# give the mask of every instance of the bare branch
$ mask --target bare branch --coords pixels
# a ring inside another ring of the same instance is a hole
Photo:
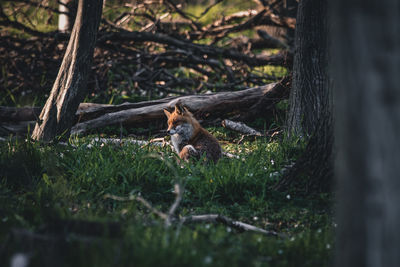
[[[104,42],[108,40],[121,40],[143,42],[147,42],[147,41],[160,43],[190,51],[194,54],[211,56],[217,58],[223,57],[244,62],[245,63],[250,66],[277,65],[283,65],[286,60],[285,55],[281,54],[270,56],[259,55],[249,56],[231,49],[225,49],[213,46],[197,44],[195,44],[186,40],[180,40],[164,34],[144,32],[113,32],[104,35],[98,38],[98,42]]]
[[[201,29],[201,25],[194,21],[187,13],[183,11],[175,4],[170,0],[166,0],[167,3],[180,15],[184,18],[190,20],[192,24],[196,31]]]
[[[173,217],[182,199],[183,194],[184,190],[182,187],[181,183],[178,181],[177,181],[174,186],[174,192],[176,195],[175,201],[174,202],[171,206],[169,210],[168,215],[165,221],[165,225],[168,226],[171,224],[172,217]]]
[[[264,234],[270,236],[274,236],[283,237],[285,236],[274,231],[270,231],[245,223],[238,221],[233,220],[225,216],[217,214],[206,214],[204,215],[194,215],[188,216],[181,218],[178,222],[182,224],[189,223],[209,222],[214,223],[221,223],[228,226],[236,229],[242,231],[250,231],[259,233]]]
[[[198,19],[202,18],[204,16],[214,7],[223,1],[224,0],[218,0],[216,1],[205,9],[200,15]]]
[[[255,136],[261,136],[264,134],[262,134],[258,131],[248,126],[242,122],[236,122],[226,119],[221,122],[222,126],[228,129],[239,132],[246,135]]]
[[[118,201],[124,201],[122,202],[129,201],[136,201],[142,204],[152,212],[161,218],[165,220],[167,219],[167,215],[153,207],[149,202],[140,196],[137,196],[131,195],[127,197],[122,197],[109,194],[104,195],[105,200],[106,199],[110,199]]]

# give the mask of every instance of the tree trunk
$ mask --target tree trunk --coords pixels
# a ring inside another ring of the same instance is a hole
[[[399,85],[400,61],[400,3],[396,0],[373,1],[369,0],[361,1],[336,0],[332,2],[333,45],[332,52],[334,61],[333,70],[335,80],[336,126],[338,154],[337,158],[338,206],[338,218],[336,266],[344,267],[365,266],[381,267],[400,266],[400,235],[398,231],[400,223],[400,141],[400,94]]]
[[[66,32],[71,31],[73,25],[73,21],[75,17],[76,13],[76,6],[77,0],[59,0],[59,11],[63,13],[59,13],[58,24],[58,30],[61,32]],[[64,14],[67,13],[69,14]]]
[[[47,141],[54,139],[56,135],[63,135],[68,136],[70,129],[74,122],[74,115],[86,92],[86,83],[92,60],[97,33],[102,11],[102,1],[96,0],[79,0],[78,9],[76,18],[67,49],[57,77],[49,97],[41,113],[32,135],[32,139]]]
[[[289,135],[300,135],[308,141],[305,151],[297,160],[293,166],[287,170],[275,188],[279,190],[286,190],[290,185],[298,184],[301,191],[312,192],[329,191],[333,174],[333,159],[332,155],[333,145],[333,128],[331,83],[328,78],[328,51],[327,36],[328,32],[327,19],[327,0],[301,0],[299,6],[295,38],[295,50],[292,87],[289,98],[289,109],[287,125]]]
[[[332,106],[327,74],[328,63],[327,30],[327,0],[302,0],[299,4],[297,16],[295,39],[295,51],[293,67],[293,74],[292,87],[289,99],[289,109],[287,125],[289,134],[293,134],[309,136],[313,133],[318,123],[320,118],[326,110],[330,110]]]

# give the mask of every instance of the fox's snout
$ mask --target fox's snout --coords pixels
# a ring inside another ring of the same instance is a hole
[[[168,129],[167,132],[168,135],[172,135],[176,133],[176,130],[172,128],[170,129]]]
[[[173,124],[168,127],[167,132],[168,135],[179,135],[182,140],[184,140],[189,141],[189,140],[192,136],[194,131],[194,127],[189,123],[184,123],[177,125],[173,125]]]

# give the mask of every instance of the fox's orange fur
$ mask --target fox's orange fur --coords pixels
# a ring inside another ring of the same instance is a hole
[[[171,140],[175,150],[178,154],[180,158],[186,161],[190,158],[198,158],[205,154],[207,159],[216,162],[221,157],[222,151],[217,139],[201,126],[199,122],[195,119],[193,115],[187,108],[180,105],[175,105],[175,109],[172,113],[164,109],[164,112],[168,119],[168,128],[167,132],[171,135]]]

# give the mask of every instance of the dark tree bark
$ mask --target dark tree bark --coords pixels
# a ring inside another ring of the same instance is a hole
[[[327,0],[301,0],[299,4],[295,37],[295,50],[292,87],[289,98],[289,110],[287,124],[289,135],[300,135],[308,141],[305,151],[285,174],[276,187],[276,189],[285,189],[296,183],[301,183],[301,190],[316,192],[330,190],[333,173],[333,162],[332,153],[333,143],[332,92],[328,74],[328,41]]]
[[[321,117],[325,111],[331,109],[331,98],[327,76],[328,62],[327,31],[327,0],[302,0],[299,4],[297,16],[295,39],[295,53],[293,67],[293,76],[292,87],[289,99],[289,107],[288,120],[287,124],[289,133],[308,136],[313,133]]]
[[[87,90],[86,89],[87,76],[91,65],[96,38],[102,11],[102,0],[79,0],[78,9],[76,18],[67,49],[62,62],[59,72],[48,99],[39,117],[40,121],[36,125],[31,137],[36,140],[51,141],[55,136],[64,134],[68,136],[70,129],[74,122],[74,115]]]
[[[373,1],[369,0],[362,1],[334,0],[332,4],[332,39],[333,70],[335,82],[336,132],[336,141],[338,152],[336,163],[338,188],[338,218],[336,267],[372,266],[377,267],[400,266],[400,235],[398,230],[400,223],[400,112],[400,97],[399,82],[400,60],[400,3],[396,0]]]

